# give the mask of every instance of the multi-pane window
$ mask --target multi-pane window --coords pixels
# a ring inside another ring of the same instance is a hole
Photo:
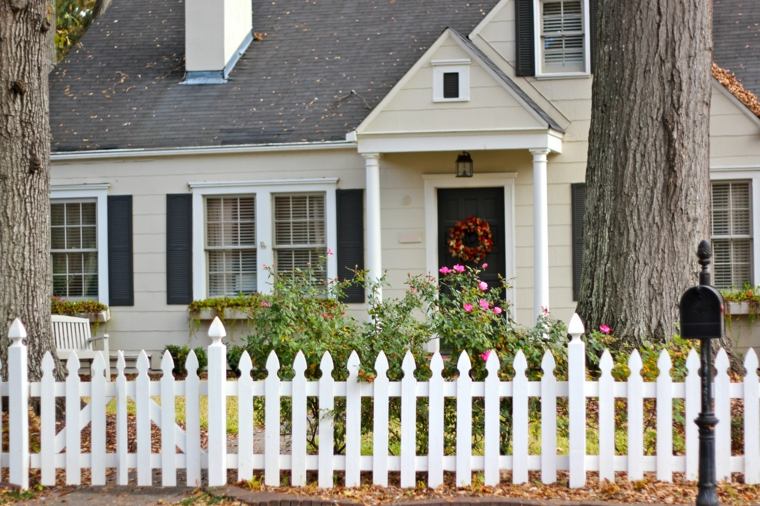
[[[53,277],[53,295],[70,298],[98,298],[98,266],[96,201],[52,201],[51,206],[51,249]]]
[[[586,70],[585,60],[583,0],[541,0],[541,10],[542,73],[582,72]]]
[[[722,288],[740,288],[744,285],[752,282],[752,234],[751,183],[747,181],[714,181],[712,185],[712,243],[714,255],[715,286]]]
[[[325,200],[325,193],[302,193],[300,194],[275,194],[273,198],[274,208],[274,249],[276,270],[281,273],[286,273],[301,269],[312,268],[317,275],[326,280],[326,251]]]
[[[256,217],[255,195],[206,197],[206,248],[209,297],[231,296],[256,292],[257,282]]]

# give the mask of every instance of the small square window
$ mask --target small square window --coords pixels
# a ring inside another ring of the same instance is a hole
[[[443,75],[443,99],[454,99],[459,98],[459,81],[460,77],[458,72],[445,72]]]

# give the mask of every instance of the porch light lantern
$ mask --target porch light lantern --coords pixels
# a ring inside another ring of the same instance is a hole
[[[473,161],[471,156],[469,152],[464,151],[457,157],[456,164],[456,177],[473,177]]]

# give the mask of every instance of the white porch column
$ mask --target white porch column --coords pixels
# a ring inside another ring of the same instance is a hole
[[[549,264],[548,241],[548,208],[547,185],[547,159],[548,149],[530,149],[533,156],[533,199],[534,233],[534,255],[533,259],[534,271],[534,314],[536,318],[541,314],[543,308],[549,308]]]
[[[365,220],[366,236],[366,260],[369,280],[378,281],[383,276],[382,265],[381,221],[380,185],[379,172],[379,153],[367,153],[363,155],[365,159],[366,185],[365,193],[366,203],[366,216]],[[380,289],[378,295],[383,295]]]

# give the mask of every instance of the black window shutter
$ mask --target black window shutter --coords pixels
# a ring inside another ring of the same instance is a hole
[[[597,45],[596,39],[598,35],[597,25],[598,19],[598,0],[589,0],[589,19],[590,25],[589,29],[590,33],[590,53],[591,63],[590,67],[593,74],[597,57],[596,55]]]
[[[134,306],[133,272],[132,195],[125,196],[108,196],[108,250],[109,306]]]
[[[192,194],[168,194],[166,202],[166,260],[167,304],[171,305],[190,304],[193,298],[192,287],[193,282],[192,271]]]
[[[584,222],[586,191],[586,183],[577,183],[571,185],[571,203],[572,225],[572,252],[573,300],[577,301],[579,297],[581,278],[581,272],[583,261],[584,237]]]
[[[516,74],[519,76],[535,76],[535,55],[534,22],[533,0],[515,0],[516,12]]]
[[[336,190],[337,220],[337,253],[338,275],[339,280],[351,279],[353,275],[352,271],[364,269],[364,220],[363,215],[364,191],[360,189]],[[365,290],[363,286],[351,286],[345,293],[343,302],[350,303],[363,303],[365,299]]]

